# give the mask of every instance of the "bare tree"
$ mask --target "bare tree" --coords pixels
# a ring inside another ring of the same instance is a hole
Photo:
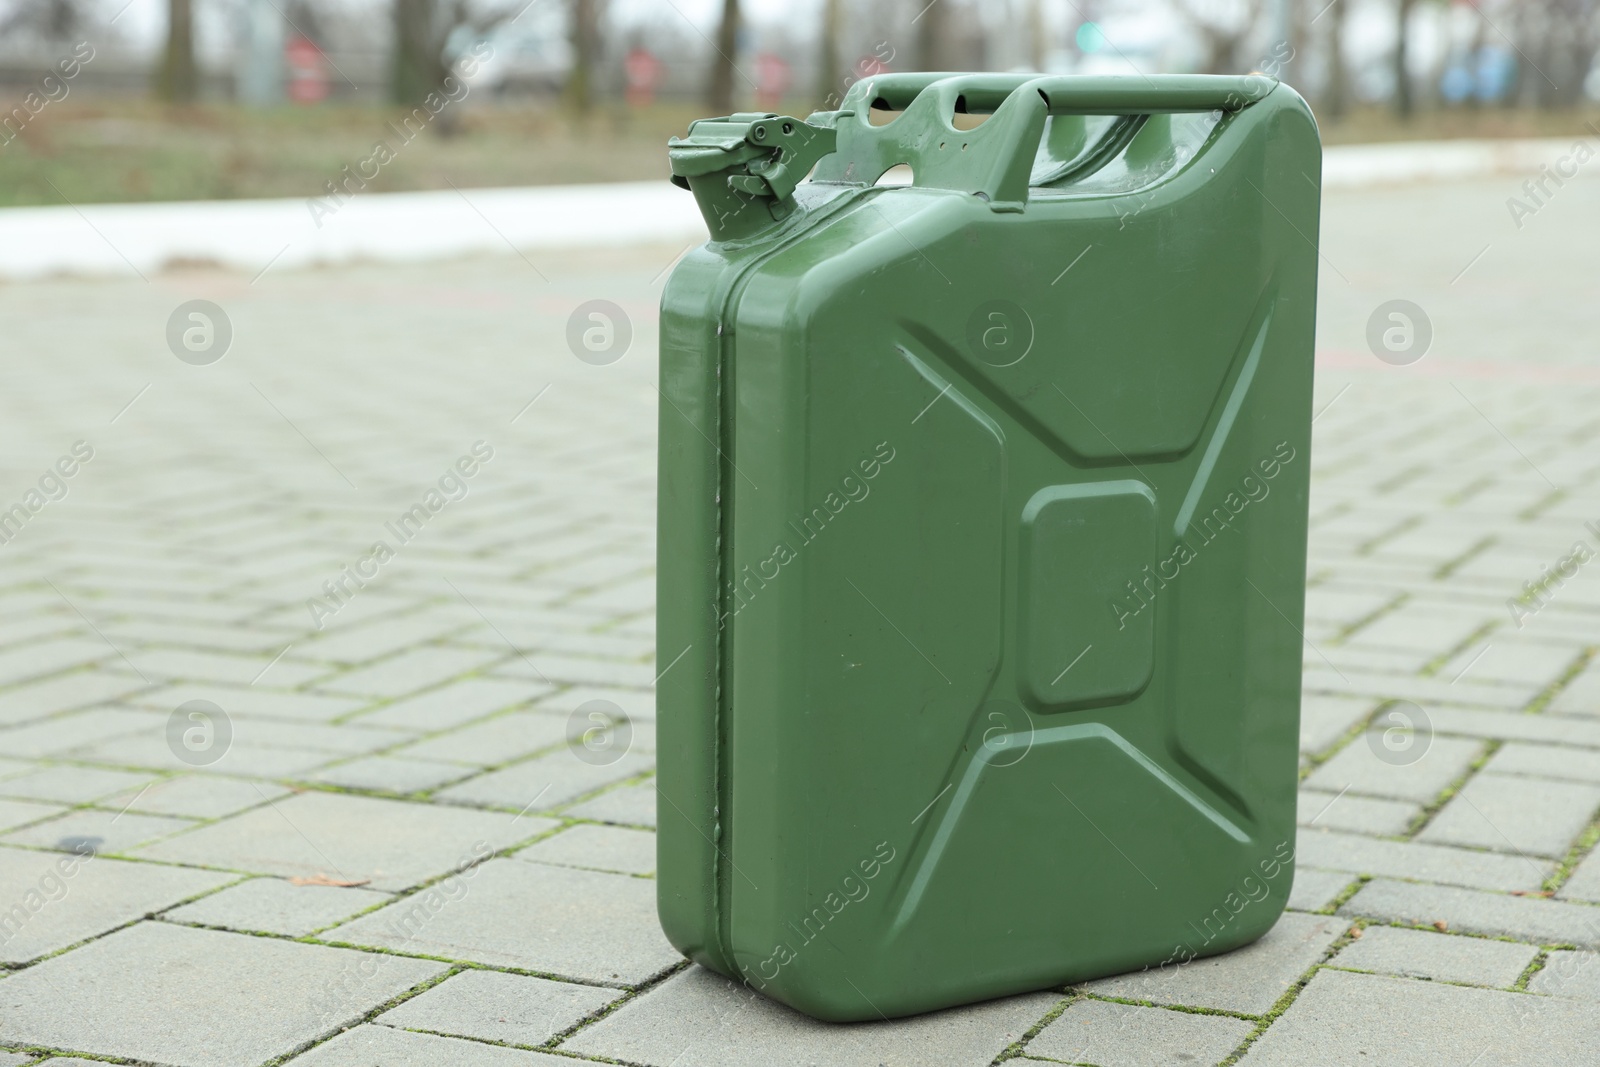
[[[197,97],[199,77],[194,51],[192,9],[192,0],[168,0],[168,30],[166,43],[157,76],[157,93],[163,100],[182,104],[192,103]]]
[[[573,0],[570,32],[573,60],[573,66],[568,78],[566,89],[567,100],[579,115],[588,114],[595,102],[601,46],[600,37],[600,0]]]
[[[1600,48],[1600,0],[1527,0],[1516,7],[1517,28],[1526,62],[1532,69],[1524,72],[1521,79],[1534,103],[1543,108],[1563,108],[1576,106],[1583,100],[1585,79]]]
[[[19,37],[32,38],[51,45],[57,45],[78,39],[86,21],[80,0],[25,0],[13,6],[6,18],[0,20],[0,37],[12,42]]]
[[[711,59],[711,71],[707,92],[707,105],[713,114],[724,115],[731,113],[733,109],[734,78],[736,71],[734,55],[736,51],[740,19],[739,0],[723,0],[722,13],[714,43],[714,53]]]
[[[499,24],[513,18],[528,5],[515,0],[500,7],[474,12],[469,5],[469,0],[393,0],[392,14],[395,39],[390,85],[391,98],[396,102],[413,105],[428,94],[444,87],[452,69],[445,53],[450,38],[460,29],[467,28],[479,35],[486,34]],[[451,113],[441,113],[440,130],[448,133],[453,127],[454,117]]]
[[[915,18],[916,32],[915,60],[922,71],[944,71],[950,68],[948,51],[949,31],[947,14],[950,0],[932,0]]]
[[[841,91],[842,79],[839,43],[842,15],[842,0],[823,0],[821,24],[819,30],[818,64],[816,96],[825,108],[833,106],[832,102]]]
[[[1348,4],[1347,0],[1337,0],[1326,10],[1329,17],[1325,32],[1325,43],[1327,58],[1327,69],[1324,113],[1333,121],[1345,116],[1349,106],[1349,71],[1344,52],[1345,15]]]
[[[1263,14],[1263,0],[1239,0],[1233,4],[1201,3],[1196,0],[1175,0],[1178,10],[1200,36],[1206,49],[1205,73],[1218,74],[1238,73],[1253,64],[1249,59],[1243,58],[1243,46]]]
[[[1408,69],[1409,53],[1409,22],[1416,0],[1396,0],[1397,32],[1393,71],[1395,86],[1393,99],[1396,113],[1402,118],[1409,118],[1415,109],[1415,99]]]

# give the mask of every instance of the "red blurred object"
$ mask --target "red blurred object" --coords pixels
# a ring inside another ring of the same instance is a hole
[[[758,110],[770,112],[777,110],[792,81],[791,67],[784,59],[770,52],[758,53],[755,59]]]
[[[650,104],[660,83],[664,65],[653,53],[641,47],[636,47],[627,54],[624,65],[627,84],[626,99],[631,106],[642,106]]]
[[[292,34],[285,44],[285,60],[288,74],[287,85],[287,94],[290,100],[302,104],[312,104],[322,102],[328,97],[331,85],[327,61],[321,51],[311,40],[300,34]]]

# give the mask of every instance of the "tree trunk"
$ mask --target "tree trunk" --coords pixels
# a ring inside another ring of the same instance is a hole
[[[817,85],[816,95],[823,109],[831,109],[837,106],[844,90],[840,62],[838,42],[840,32],[842,0],[824,0],[819,38]]]
[[[1415,0],[1397,0],[1397,39],[1394,60],[1394,74],[1395,82],[1394,101],[1396,113],[1403,119],[1408,118],[1414,113],[1415,103],[1407,67],[1409,38],[1408,23]]]
[[[393,0],[395,39],[394,62],[391,81],[391,95],[395,103],[417,106],[428,93],[442,86],[447,71],[442,55],[442,49],[435,25],[436,17],[435,0]]]
[[[573,53],[573,64],[566,87],[568,101],[574,111],[581,115],[588,114],[595,102],[600,47],[599,40],[599,0],[573,0],[571,29],[570,33]]]
[[[707,93],[707,105],[713,115],[727,115],[733,112],[735,65],[740,16],[738,0],[723,0],[722,14],[715,40],[715,46]]]
[[[1032,70],[1042,72],[1047,60],[1047,31],[1043,8],[1043,0],[1029,0],[1027,13],[1028,53],[1028,61]]]
[[[1345,13],[1347,6],[1346,0],[1337,0],[1328,11],[1330,21],[1326,32],[1328,72],[1325,112],[1330,120],[1340,120],[1348,111],[1349,101],[1349,77],[1343,47]]]
[[[947,48],[948,37],[946,16],[948,5],[954,0],[932,0],[916,18],[916,62],[921,70],[938,72],[948,70]],[[921,4],[924,0],[914,0],[914,3]]]
[[[186,104],[194,102],[198,95],[198,72],[195,59],[193,41],[192,7],[191,0],[168,0],[169,20],[167,40],[158,77],[158,92],[161,98],[170,102]]]

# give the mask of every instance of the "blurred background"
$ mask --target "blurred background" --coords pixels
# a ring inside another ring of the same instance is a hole
[[[665,178],[664,140],[698,116],[756,109],[801,114],[836,104],[853,80],[882,71],[957,69],[1075,73],[1260,71],[1285,79],[1312,102],[1328,142],[1580,134],[1600,117],[1600,0],[933,0],[317,0],[0,0],[0,206],[319,195],[344,167],[360,168],[371,192]]]

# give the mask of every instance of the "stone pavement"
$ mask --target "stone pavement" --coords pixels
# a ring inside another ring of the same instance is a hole
[[[351,1067],[434,1065],[975,1065],[997,1062],[1450,1065],[1594,1063],[1600,1037],[1600,700],[1600,494],[1592,265],[1576,235],[1600,225],[1600,182],[1572,182],[1517,231],[1503,206],[1516,181],[1330,194],[1326,211],[1306,659],[1300,867],[1286,918],[1259,944],[1163,976],[1133,975],[908,1020],[843,1027],[813,1023],[681,961],[655,927],[652,681],[652,597],[654,301],[675,248],[244,276],[192,270],[117,283],[64,281],[0,287],[8,355],[0,369],[0,508],[18,501],[0,556],[0,1063]],[[573,308],[590,299],[614,300],[631,317],[631,347],[609,365],[576,360],[564,340]],[[176,359],[164,335],[177,305],[212,300],[232,323],[227,357],[206,366],[206,322],[181,318]],[[1432,325],[1379,318],[1380,362],[1366,339],[1376,308],[1412,300]]]

